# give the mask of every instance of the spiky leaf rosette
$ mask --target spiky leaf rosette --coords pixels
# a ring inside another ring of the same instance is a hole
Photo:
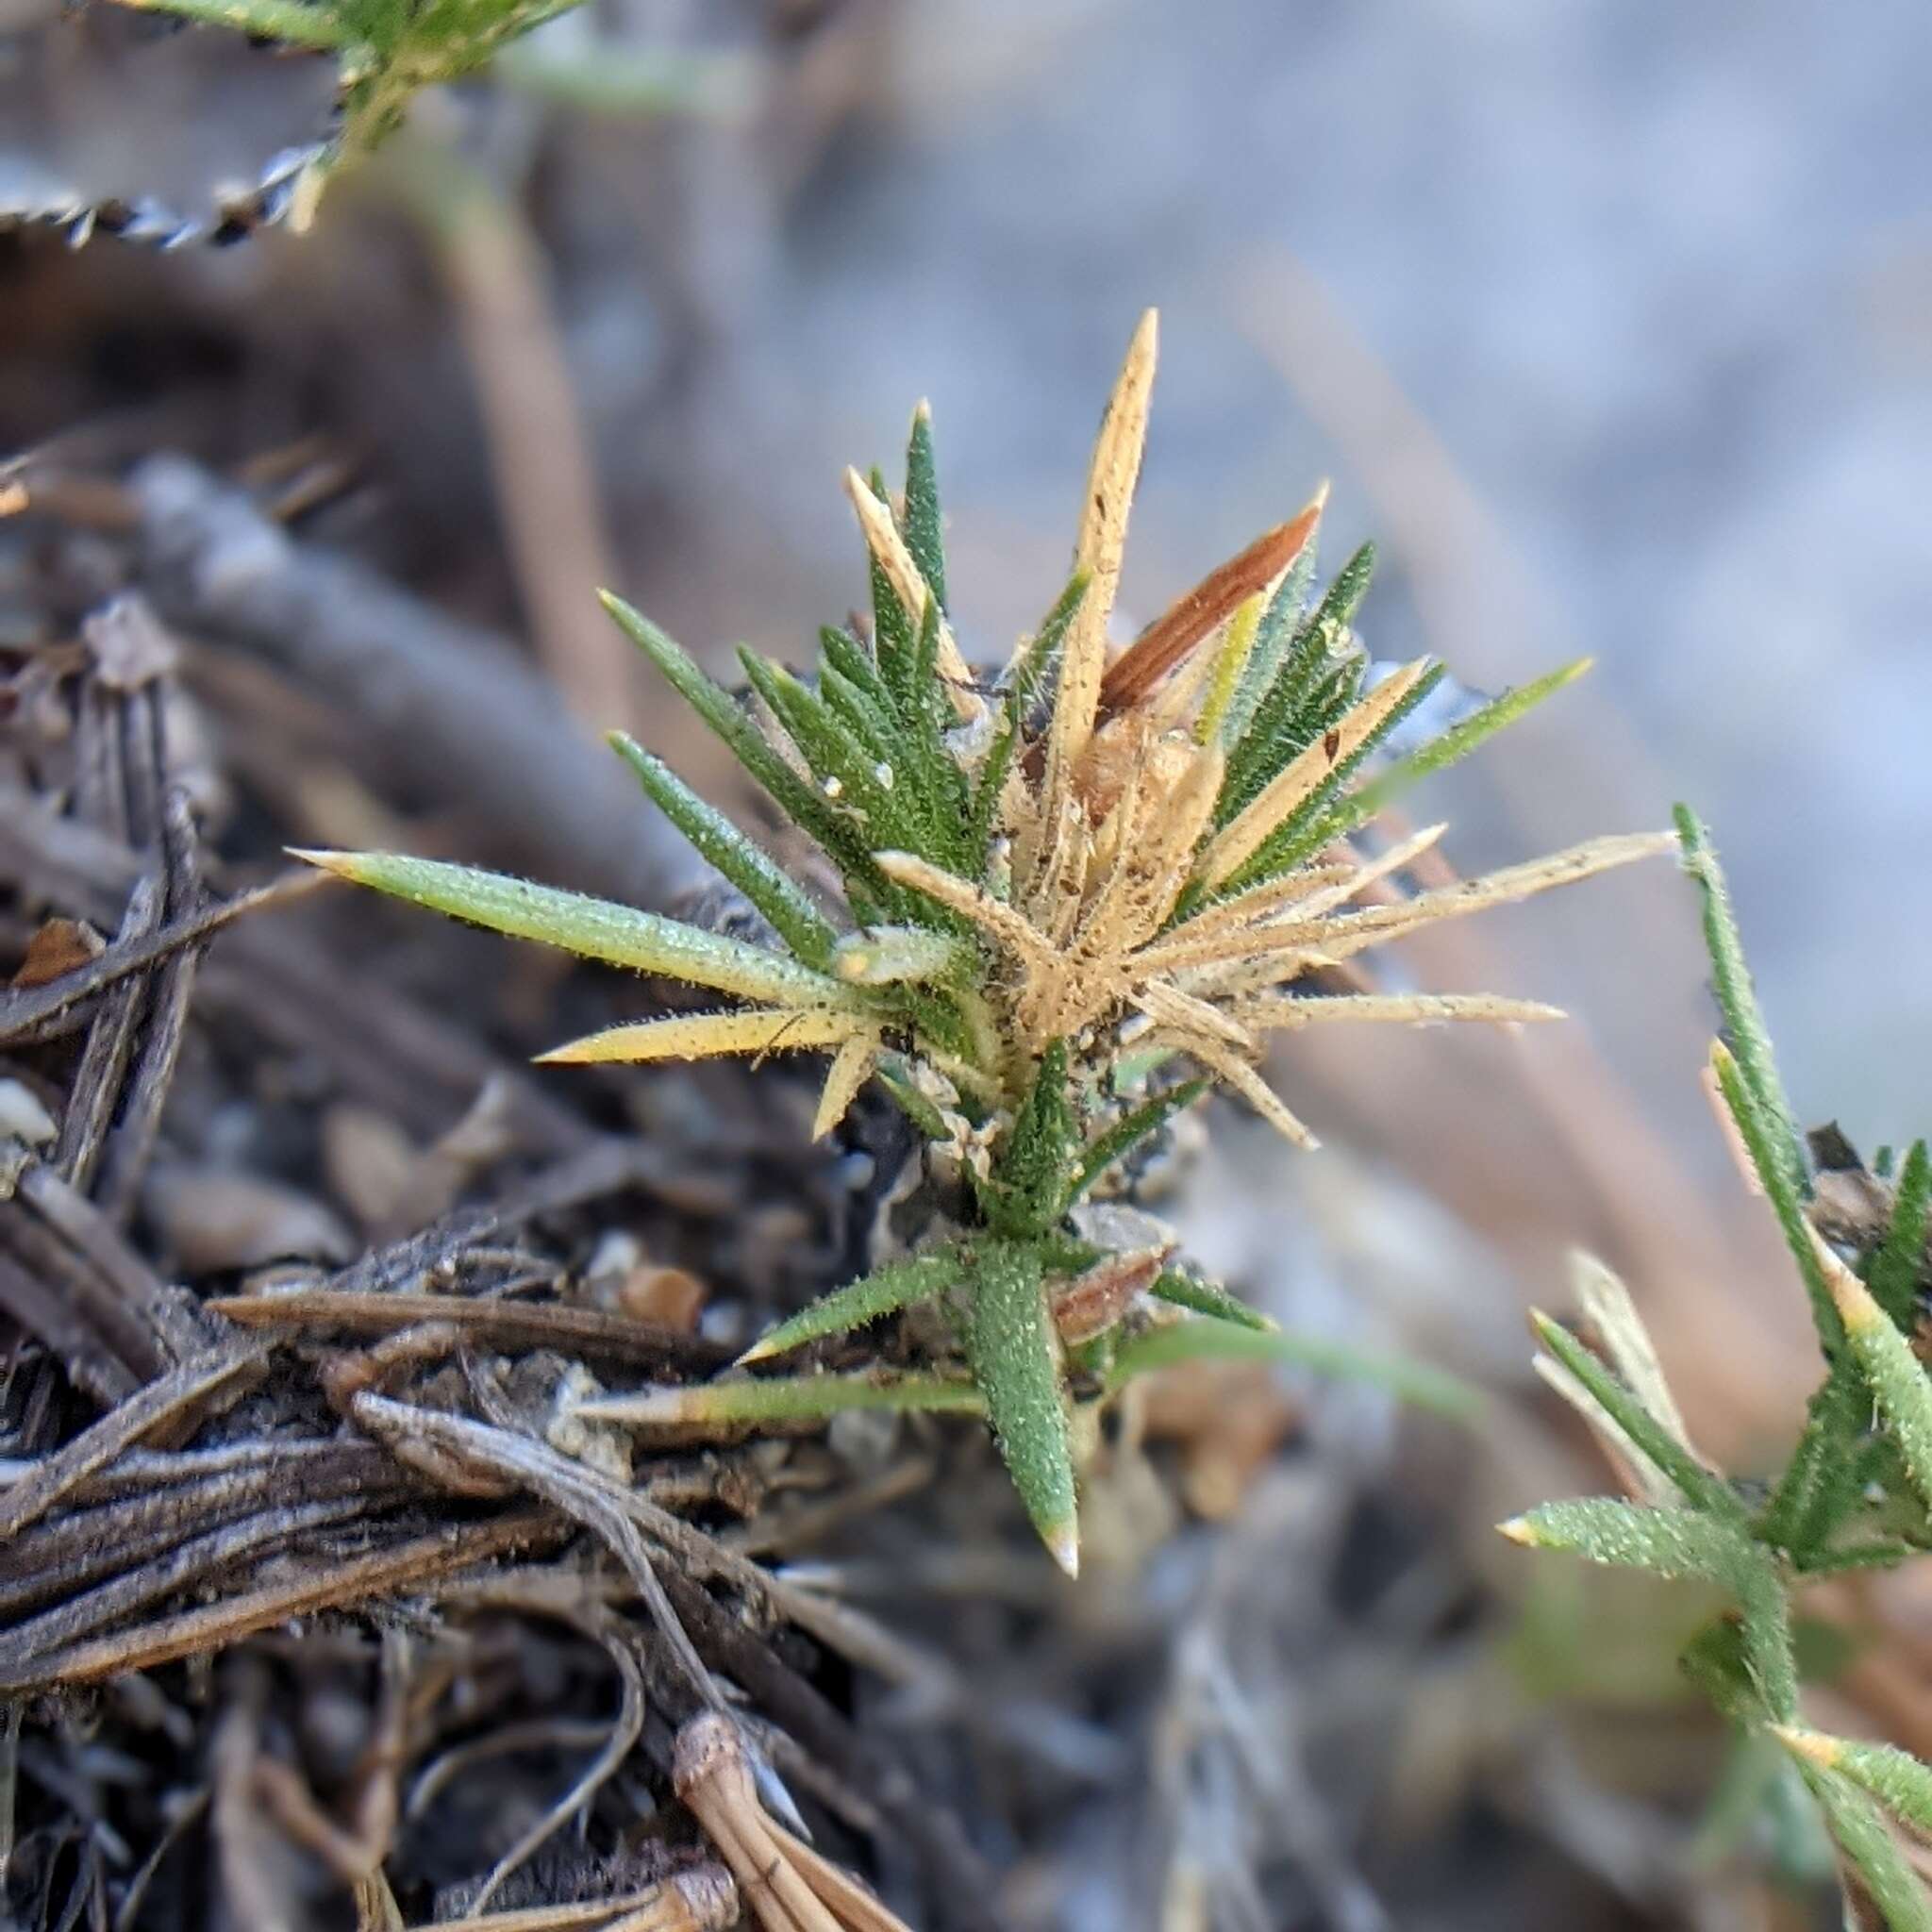
[[[878,1077],[966,1191],[967,1222],[932,1245],[943,1266],[887,1269],[808,1311],[754,1351],[765,1357],[935,1297],[952,1312],[959,1347],[945,1366],[975,1381],[1033,1520],[1071,1568],[1069,1354],[1102,1385],[1120,1320],[1146,1324],[1148,1298],[1189,1311],[1197,1347],[1254,1348],[1254,1319],[1158,1254],[1113,1256],[1072,1238],[1073,1204],[1212,1081],[1235,1091],[1298,1145],[1313,1139],[1257,1071],[1272,1035],[1317,1024],[1549,1020],[1554,1008],[1505,996],[1320,990],[1313,978],[1380,944],[1671,847],[1671,834],[1605,839],[1474,879],[1403,889],[1441,826],[1366,846],[1362,828],[1402,785],[1463,755],[1584,668],[1579,664],[1491,704],[1398,758],[1386,746],[1441,675],[1426,658],[1375,677],[1352,625],[1374,563],[1365,548],[1316,596],[1312,558],[1324,493],[1204,579],[1121,653],[1108,652],[1109,624],[1146,425],[1157,343],[1151,312],[1135,334],[1092,453],[1070,577],[1039,626],[989,680],[970,669],[950,620],[929,412],[915,411],[902,497],[853,471],[844,479],[870,554],[871,625],[824,629],[809,675],[741,651],[747,698],[733,696],[646,617],[607,593],[610,613],[836,873],[843,904],[828,904],[629,740],[614,741],[644,789],[771,928],[769,948],[718,938],[656,916],[465,869],[384,855],[306,854],[333,872],[455,916],[732,996],[726,1008],[623,1025],[556,1050],[552,1060],[646,1060],[808,1049],[831,1055],[816,1131],[829,1131],[868,1079]],[[793,1413],[821,1413],[827,1378],[803,1378]]]

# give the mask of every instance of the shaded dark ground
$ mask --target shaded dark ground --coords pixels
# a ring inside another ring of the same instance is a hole
[[[319,226],[215,256],[0,238],[0,449],[52,442],[50,515],[0,525],[16,690],[37,655],[130,582],[161,612],[182,652],[172,774],[199,786],[223,890],[267,875],[280,842],[394,842],[458,850],[660,897],[675,883],[641,808],[573,735],[625,714],[695,775],[715,777],[587,595],[613,580],[697,647],[780,650],[861,591],[837,471],[890,451],[916,395],[931,395],[963,637],[995,650],[1057,581],[1091,417],[1138,308],[1164,308],[1165,371],[1125,597],[1137,617],[1334,476],[1332,556],[1374,530],[1391,570],[1368,609],[1378,654],[1442,649],[1479,686],[1515,682],[1574,649],[1601,670],[1444,791],[1464,867],[1660,820],[1689,791],[1718,825],[1789,1072],[1807,1114],[1835,1111],[1867,1141],[1913,1126],[1928,995],[1913,969],[1926,594],[1911,518],[1924,494],[1926,138],[1916,81],[1932,48],[1905,9],[1183,8],[1156,5],[614,10],[600,24],[641,40],[721,44],[750,62],[723,110],[641,122],[565,113],[509,91],[436,104],[409,145],[339,184]],[[1624,1265],[1647,1300],[1694,1424],[1713,1450],[1741,1449],[1784,1424],[1799,1321],[1774,1249],[1731,1182],[1693,1071],[1709,1024],[1685,891],[1660,869],[1508,918],[1482,951],[1417,949],[1416,970],[1566,1000],[1586,1017],[1561,1040],[1474,1045],[1435,1036],[1332,1055],[1312,1044],[1287,1070],[1332,1146],[1289,1163],[1244,1123],[1222,1116],[1180,1210],[1190,1241],[1283,1317],[1424,1349],[1503,1387],[1508,1396],[1482,1442],[1398,1428],[1358,1391],[1177,1390],[1094,1488],[1097,1561],[1077,1595],[1061,1595],[1017,1531],[976,1445],[958,1433],[793,1451],[801,1482],[917,1492],[793,1546],[761,1464],[748,1541],[827,1567],[837,1596],[872,1612],[915,1654],[865,1667],[821,1648],[781,1654],[959,1823],[1020,1924],[1580,1924],[1804,1923],[1777,1913],[1734,1846],[1691,1857],[1716,1740],[1676,1711],[1667,1653],[1680,1606],[1535,1581],[1485,1526],[1532,1496],[1600,1480],[1524,1391],[1517,1307],[1581,1239]],[[525,1240],[575,1297],[613,1235],[705,1283],[708,1330],[726,1342],[846,1265],[877,1147],[807,1159],[798,1107],[751,1099],[734,1082],[531,1080],[484,1160],[425,1154],[523,1054],[594,1023],[627,990],[335,898],[253,916],[208,957],[136,1219],[142,1265],[207,1293],[290,1248],[332,1267],[432,1222],[457,1182],[497,1199],[598,1135],[641,1164]],[[181,1756],[186,1790],[218,1787],[220,1717],[338,1799],[378,1676],[366,1624],[348,1620],[338,1664],[258,1640],[208,1675],[172,1666],[165,1709],[93,1709],[30,1732],[17,1789],[23,1831],[51,1816],[101,1822],[60,1850],[51,1887],[97,1858],[117,1886],[149,1847],[158,1814],[128,1763]],[[49,859],[45,826],[6,832],[10,956],[44,910],[92,918],[107,932],[157,828],[109,817],[109,856]],[[475,1814],[408,1840],[410,1924],[473,1829],[492,1856],[582,1765],[584,1744],[500,1769]],[[964,1906],[958,1877],[902,1831],[816,1820],[919,1925]],[[60,803],[63,761],[100,728],[69,678],[44,712],[19,706],[8,779]],[[170,449],[252,483],[297,545],[251,602],[259,525],[185,472],[148,471],[135,501],[88,492]],[[610,1669],[566,1634],[553,1673],[468,1708],[517,1719],[539,1700],[588,1724],[608,1717]],[[481,673],[421,689],[400,723],[381,666],[484,663],[488,641],[535,657],[563,695],[551,712]],[[592,1842],[649,1833],[662,1795],[664,1714],[606,1790]],[[39,1454],[89,1413],[30,1351],[15,1370],[10,1454]],[[15,98],[87,153],[86,72]],[[74,1040],[14,1052],[58,1116],[80,1072]],[[1924,1723],[1921,1672],[1875,1702],[1900,1733]],[[345,549],[409,601],[309,556]],[[437,1506],[424,1492],[385,1504],[385,1535]]]

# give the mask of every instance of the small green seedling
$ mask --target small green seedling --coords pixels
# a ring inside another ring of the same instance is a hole
[[[1848,1890],[1862,1891],[1895,1932],[1929,1932],[1932,1902],[1878,1807],[1920,1833],[1932,1828],[1932,1773],[1904,1751],[1826,1737],[1805,1727],[1798,1712],[1801,1647],[1794,1640],[1794,1604],[1807,1582],[1854,1569],[1892,1568],[1932,1549],[1932,1387],[1912,1345],[1932,1193],[1932,1163],[1923,1140],[1908,1151],[1891,1193],[1889,1222],[1847,1259],[1813,1225],[1814,1172],[1774,1065],[1716,856],[1696,818],[1678,808],[1684,863],[1702,891],[1707,945],[1726,1039],[1711,1048],[1712,1080],[1746,1160],[1780,1224],[1809,1302],[1826,1370],[1783,1472],[1760,1493],[1719,1474],[1693,1447],[1628,1294],[1596,1263],[1579,1270],[1580,1299],[1594,1348],[1541,1312],[1531,1318],[1543,1352],[1536,1366],[1591,1424],[1636,1500],[1595,1498],[1546,1504],[1502,1526],[1504,1534],[1532,1548],[1572,1551],[1589,1560],[1716,1585],[1734,1611],[1692,1639],[1682,1664],[1745,1737],[1774,1740],[1815,1798],[1839,1846]]]
[[[965,662],[951,625],[929,413],[914,412],[902,497],[850,471],[845,482],[872,558],[871,626],[824,630],[810,675],[742,651],[749,699],[741,703],[649,620],[607,593],[610,614],[838,875],[837,898],[793,876],[656,758],[620,734],[611,741],[646,792],[763,921],[765,943],[462,866],[378,854],[307,853],[329,871],[447,914],[724,995],[719,1009],[624,1024],[555,1050],[552,1062],[638,1061],[808,1050],[830,1057],[815,1129],[829,1132],[869,1081],[877,1081],[923,1135],[943,1210],[924,1241],[769,1333],[744,1359],[758,1363],[922,1306],[939,1314],[929,1371],[732,1382],[611,1399],[599,1412],[666,1424],[794,1420],[859,1405],[984,1412],[1041,1536],[1069,1572],[1076,1563],[1074,1396],[1106,1397],[1129,1369],[1215,1352],[1306,1360],[1308,1351],[1145,1241],[1120,1251],[1082,1234],[1075,1207],[1216,1081],[1302,1146],[1313,1139],[1256,1071],[1271,1035],[1330,1024],[1546,1021],[1556,1009],[1515,998],[1347,990],[1346,964],[1370,947],[1674,846],[1671,834],[1606,839],[1476,879],[1399,890],[1441,826],[1363,850],[1354,837],[1400,786],[1466,753],[1582,667],[1501,699],[1371,775],[1369,763],[1441,675],[1423,658],[1375,681],[1351,625],[1373,563],[1366,547],[1310,602],[1320,498],[1222,567],[1111,659],[1108,632],[1145,428],[1157,339],[1151,313],[1135,336],[1093,452],[1070,577],[1037,629],[989,681]],[[1463,1399],[1446,1376],[1385,1370],[1406,1391],[1453,1407]]]

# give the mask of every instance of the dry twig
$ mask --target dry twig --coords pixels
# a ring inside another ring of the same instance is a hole
[[[770,1817],[759,1803],[741,1736],[731,1721],[712,1712],[691,1719],[678,1737],[673,1774],[679,1797],[696,1816],[736,1878],[764,1932],[910,1932],[906,1924],[854,1881]]]

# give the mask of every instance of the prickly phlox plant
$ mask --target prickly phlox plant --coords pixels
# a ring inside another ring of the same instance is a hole
[[[845,481],[871,558],[871,630],[824,628],[810,675],[741,651],[748,697],[741,703],[645,617],[607,594],[610,614],[838,874],[838,905],[791,874],[622,733],[611,740],[648,794],[763,920],[764,944],[487,872],[387,855],[305,854],[341,875],[474,923],[728,995],[732,1005],[616,1027],[556,1049],[550,1061],[647,1061],[808,1049],[830,1056],[815,1131],[829,1131],[869,1079],[880,1082],[916,1126],[961,1205],[928,1239],[768,1333],[744,1360],[762,1361],[923,1303],[946,1317],[929,1374],[751,1378],[609,1400],[598,1412],[642,1422],[753,1422],[859,1405],[984,1412],[1037,1528],[1069,1572],[1077,1563],[1074,1392],[1108,1395],[1136,1370],[1195,1353],[1311,1354],[1173,1258],[1168,1243],[1122,1251],[1080,1235],[1071,1210],[1174,1114],[1219,1082],[1300,1145],[1311,1136],[1256,1071],[1271,1035],[1319,1024],[1557,1018],[1551,1007],[1505,997],[1374,991],[1348,963],[1369,947],[1665,849],[1670,834],[1606,839],[1483,877],[1405,893],[1399,884],[1441,826],[1367,849],[1363,830],[1398,787],[1457,758],[1575,675],[1578,664],[1497,700],[1372,775],[1371,760],[1442,675],[1424,658],[1375,679],[1350,625],[1371,577],[1366,546],[1311,598],[1320,498],[1212,574],[1117,656],[1108,639],[1156,358],[1153,314],[1136,332],[1091,457],[1070,577],[1038,626],[991,679],[968,667],[952,627],[928,413],[914,413],[902,497],[850,471]],[[1409,1392],[1445,1397],[1443,1379],[1409,1370]]]
[[[1860,1894],[1896,1932],[1932,1932],[1932,1896],[1885,1822],[1881,1807],[1919,1835],[1932,1834],[1932,1771],[1904,1750],[1822,1735],[1802,1722],[1799,1601],[1807,1583],[1855,1570],[1891,1568],[1932,1551],[1932,1386],[1913,1346],[1920,1327],[1932,1173],[1925,1141],[1914,1143],[1893,1175],[1886,1157],[1860,1189],[1882,1208],[1856,1232],[1822,1234],[1818,1173],[1795,1126],[1755,997],[1718,861],[1701,824],[1681,807],[1677,818],[1687,867],[1703,891],[1707,940],[1726,1038],[1711,1047],[1711,1080],[1748,1167],[1775,1216],[1807,1293],[1825,1367],[1786,1465],[1768,1484],[1740,1484],[1722,1474],[1695,1449],[1629,1294],[1599,1263],[1578,1261],[1583,1337],[1537,1311],[1538,1370],[1586,1418],[1629,1494],[1545,1504],[1501,1527],[1519,1543],[1716,1587],[1732,1608],[1691,1639],[1680,1662],[1757,1753],[1782,1754],[1815,1799],[1839,1848],[1848,1901]],[[1847,1911],[1847,1924],[1871,1923],[1869,1915]]]

